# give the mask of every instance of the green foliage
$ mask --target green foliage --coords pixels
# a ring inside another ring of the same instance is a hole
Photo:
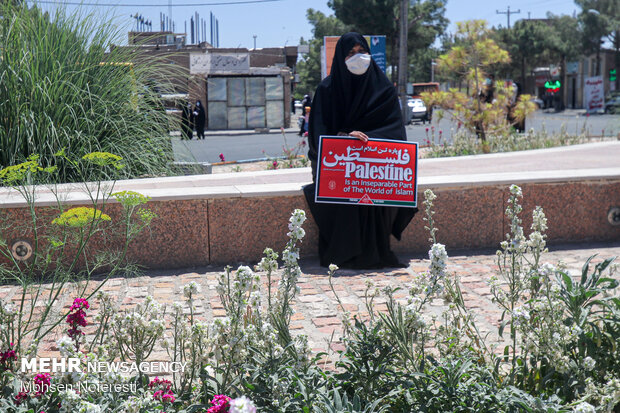
[[[64,149],[76,157],[95,152],[113,152],[123,158],[125,167],[120,172],[121,177],[163,174],[172,158],[166,115],[161,109],[157,95],[148,85],[148,79],[165,72],[164,65],[154,61],[134,66],[136,51],[126,48],[110,47],[114,43],[119,43],[121,34],[114,24],[95,15],[84,15],[79,11],[69,15],[61,7],[52,16],[35,7],[5,5],[0,5],[0,13],[3,17],[0,27],[0,168],[24,162],[29,154],[36,153],[44,164],[58,167],[57,179],[61,182],[77,181],[83,178],[76,165],[55,154]],[[102,176],[88,176],[88,180],[96,180]]]
[[[425,157],[442,157],[474,155],[474,154],[507,152],[549,148],[591,142],[588,134],[570,134],[563,130],[556,134],[550,134],[545,131],[528,130],[525,134],[520,134],[511,132],[488,136],[484,146],[474,135],[465,130],[460,129],[450,134],[451,142],[446,144],[444,133],[438,134],[435,129],[428,129],[425,142],[429,147],[429,151],[425,153]]]
[[[535,66],[540,66],[549,61],[549,44],[552,40],[555,34],[551,26],[544,21],[538,20],[521,19],[516,22],[511,29],[503,28],[498,29],[493,33],[493,37],[501,44],[501,47],[508,51],[512,59],[511,64],[507,65],[509,67],[508,76],[514,79],[520,79],[521,84],[525,86],[525,80],[527,76]]]
[[[76,282],[74,287],[77,295],[88,299],[94,296],[104,286],[107,279],[122,272],[132,271],[135,267],[125,261],[128,245],[151,223],[138,218],[135,209],[139,204],[145,204],[148,198],[136,193],[133,198],[132,207],[124,208],[118,217],[125,227],[121,229],[106,211],[107,203],[111,195],[99,180],[86,189],[91,202],[88,206],[68,208],[62,201],[63,195],[53,186],[48,188],[56,203],[45,212],[34,206],[42,188],[37,183],[56,182],[57,169],[40,165],[38,156],[30,155],[25,163],[0,170],[1,184],[10,186],[22,196],[27,205],[22,212],[27,222],[11,219],[4,209],[0,213],[0,274],[0,283],[14,283],[19,285],[16,307],[0,305],[0,349],[12,348],[17,354],[35,357],[39,343],[59,325],[68,314],[66,308],[58,308],[60,294],[68,288],[70,282]],[[28,240],[31,247],[31,256],[23,261],[13,254],[9,240],[17,234]],[[114,154],[97,152],[82,155],[85,159],[97,160],[92,167],[104,170],[122,159]],[[116,239],[118,248],[107,245],[103,248],[95,246],[96,240],[101,238],[109,240]],[[69,164],[80,165],[81,159],[76,159],[62,152],[62,156]],[[11,377],[0,374],[0,384],[5,391]],[[99,275],[105,271],[105,275],[95,287],[89,282],[95,275]],[[152,214],[148,208],[142,208],[142,213],[152,218]]]
[[[617,38],[620,25],[620,6],[616,0],[575,0],[575,3],[582,8],[582,12],[577,16],[581,25],[583,34],[582,38],[585,49],[590,52],[597,52],[600,48],[602,38],[606,37],[611,41],[617,44],[618,40]]]
[[[328,4],[335,12],[336,17],[362,34],[379,34],[386,35],[387,47],[387,60],[392,66],[396,66],[398,50],[397,42],[399,35],[398,17],[400,0],[330,0]],[[444,17],[446,1],[442,0],[417,0],[410,3],[408,19],[408,37],[407,48],[410,67],[408,71],[409,78],[418,81],[423,81],[419,77],[422,71],[418,72],[419,68],[426,68],[430,79],[430,69],[431,61],[427,53],[424,53],[445,30],[449,21]]]
[[[310,8],[307,11],[307,19],[313,27],[313,32],[314,38],[307,43],[302,40],[301,44],[310,44],[310,52],[297,64],[297,70],[300,76],[300,82],[296,89],[296,98],[300,99],[306,94],[313,94],[321,80],[321,56],[320,52],[324,36],[339,36],[350,30],[348,26],[334,16],[327,16],[323,13]]]
[[[448,111],[449,115],[482,140],[484,145],[488,134],[503,134],[512,126],[508,121],[509,114],[515,123],[521,121],[534,110],[534,104],[529,101],[529,95],[522,95],[518,98],[513,97],[514,91],[502,83],[487,78],[493,67],[510,62],[510,56],[492,38],[484,20],[473,20],[457,23],[458,30],[456,36],[457,41],[448,53],[440,56],[438,60],[438,68],[445,76],[449,76],[460,83],[465,82],[466,92],[453,88],[447,91],[427,92],[421,94],[427,106],[438,106]],[[443,113],[438,113],[440,119]]]

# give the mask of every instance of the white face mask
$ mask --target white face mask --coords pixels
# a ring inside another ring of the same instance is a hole
[[[371,61],[371,56],[368,54],[357,53],[344,62],[350,72],[356,75],[363,75],[367,71]]]

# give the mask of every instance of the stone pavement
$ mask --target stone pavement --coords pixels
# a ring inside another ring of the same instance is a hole
[[[191,281],[199,283],[202,290],[196,302],[196,314],[198,318],[208,320],[225,315],[215,288],[217,276],[223,269],[219,267],[209,267],[170,271],[150,271],[144,276],[133,278],[114,278],[109,280],[102,289],[111,294],[122,308],[129,308],[151,295],[160,303],[168,306],[176,301],[183,302],[183,286]],[[330,288],[326,270],[318,265],[318,260],[314,258],[301,260],[302,276],[299,281],[301,292],[296,300],[291,324],[293,332],[307,334],[313,352],[326,351],[330,346],[333,353],[343,347],[338,342],[342,330],[340,312],[334,295]],[[496,271],[495,254],[491,251],[449,251],[448,271],[459,274],[466,305],[476,316],[482,334],[489,332],[495,338],[500,312],[491,301],[490,290],[485,281]],[[424,257],[400,257],[409,260],[410,267],[403,269],[372,271],[339,270],[332,282],[346,310],[364,317],[365,307],[364,302],[365,282],[370,279],[378,288],[387,286],[404,288],[395,294],[397,299],[404,301],[407,294],[407,286],[413,274],[427,270],[429,260]],[[580,274],[582,265],[590,255],[599,254],[593,262],[599,262],[606,258],[620,255],[620,241],[616,243],[567,245],[555,248],[544,256],[543,262],[556,263],[560,260],[564,262],[572,275]],[[40,348],[48,356],[58,356],[55,342],[62,332],[58,331],[49,336]],[[19,297],[18,286],[0,286],[0,298],[18,303]],[[67,309],[75,297],[75,289],[68,287],[59,301]],[[443,300],[436,300],[430,304],[429,312],[438,315],[444,307]],[[151,359],[161,361],[168,358],[161,348],[152,355]],[[88,318],[91,323],[99,305],[93,298]],[[385,310],[385,302],[376,300],[378,310]],[[97,282],[92,282],[88,289],[94,288]],[[616,270],[616,277],[620,275]]]

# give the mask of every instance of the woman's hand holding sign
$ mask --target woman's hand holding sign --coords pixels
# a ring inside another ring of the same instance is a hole
[[[338,136],[349,136],[354,137],[360,140],[364,143],[367,143],[369,138],[366,134],[360,131],[353,131],[349,133],[341,132],[338,133]]]

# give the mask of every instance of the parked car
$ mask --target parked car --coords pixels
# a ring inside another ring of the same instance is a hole
[[[620,96],[615,96],[615,97],[605,103],[604,110],[605,113],[613,114],[618,113],[620,113]]]
[[[302,104],[300,100],[295,100],[294,103],[296,113],[298,110],[301,114]]]
[[[410,123],[418,121],[424,123],[430,120],[428,114],[427,108],[422,99],[418,98],[408,98],[408,106],[411,111],[411,116]]]

